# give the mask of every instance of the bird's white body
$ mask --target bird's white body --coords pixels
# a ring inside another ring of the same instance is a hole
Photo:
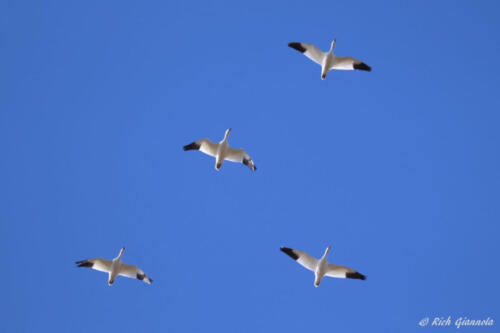
[[[242,163],[249,167],[251,170],[255,171],[256,167],[249,155],[242,149],[235,149],[229,146],[228,141],[228,136],[232,129],[227,129],[224,136],[223,140],[218,143],[214,143],[207,138],[195,141],[183,147],[184,151],[191,150],[198,150],[206,154],[215,158],[215,169],[220,170],[222,163],[226,160],[233,162]]]
[[[317,265],[314,271],[315,275],[314,285],[317,287],[319,286],[322,279],[325,275],[328,267],[327,257],[331,247],[327,247],[324,254],[321,259],[317,262]]]
[[[322,79],[325,79],[328,73],[333,67],[335,59],[335,54],[334,56],[333,51],[336,41],[334,40],[331,45],[331,49],[324,55],[323,60],[321,64],[322,67],[321,76]]]
[[[221,167],[224,160],[226,159],[229,145],[227,140],[229,134],[231,130],[229,129],[227,130],[226,130],[224,138],[219,143],[217,149],[216,160],[215,169],[219,171]]]
[[[122,248],[118,256],[112,260],[111,266],[110,270],[108,274],[108,285],[112,285],[113,284],[115,279],[118,275],[122,267],[121,258],[123,254],[124,250],[124,248]]]

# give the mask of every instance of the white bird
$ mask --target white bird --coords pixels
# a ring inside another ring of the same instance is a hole
[[[315,275],[314,286],[318,287],[323,277],[326,276],[340,278],[358,279],[365,280],[365,276],[354,270],[345,266],[330,264],[327,261],[327,257],[330,250],[330,246],[328,246],[323,256],[319,260],[302,251],[285,247],[281,247],[281,250],[295,260],[301,265],[309,270],[313,271]]]
[[[371,67],[361,61],[351,57],[342,57],[336,56],[333,52],[336,43],[336,39],[333,39],[329,52],[323,52],[313,45],[299,42],[290,42],[288,46],[297,50],[313,61],[322,66],[321,77],[323,80],[331,69],[341,70],[354,70],[354,69],[367,71],[371,71]]]
[[[100,258],[96,258],[88,259],[80,261],[76,261],[77,267],[91,268],[95,270],[108,273],[108,285],[111,286],[114,282],[115,278],[119,275],[131,278],[136,278],[149,284],[153,281],[140,269],[134,265],[128,265],[121,262],[121,258],[124,252],[125,248],[123,247],[120,251],[119,255],[115,259],[111,260],[107,260]]]
[[[235,149],[229,146],[227,141],[229,133],[231,132],[231,128],[228,128],[225,133],[224,139],[218,143],[215,143],[206,138],[199,140],[193,142],[183,147],[184,151],[193,150],[198,150],[204,153],[216,158],[215,169],[219,171],[224,160],[229,160],[227,161],[242,163],[247,166],[254,171],[257,169],[250,156],[246,153],[244,149]]]

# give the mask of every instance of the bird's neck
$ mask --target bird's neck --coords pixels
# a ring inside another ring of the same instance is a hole
[[[115,259],[115,261],[116,261],[120,262],[121,260],[121,258],[124,252],[122,249],[119,254]]]
[[[333,43],[332,42],[331,47],[329,51],[330,54],[333,54],[334,46],[335,48],[335,43]]]
[[[324,253],[324,254],[322,258],[323,261],[326,261],[327,259],[328,253],[329,255],[330,248],[327,248]]]

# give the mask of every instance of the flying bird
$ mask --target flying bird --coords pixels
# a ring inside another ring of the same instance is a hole
[[[302,251],[285,247],[281,247],[281,251],[285,253],[295,260],[301,265],[309,270],[313,271],[315,275],[314,286],[318,287],[323,277],[326,276],[340,278],[358,279],[365,280],[365,276],[354,270],[345,266],[330,264],[327,261],[327,257],[331,248],[329,245],[323,255],[319,260]]]
[[[245,151],[244,149],[235,149],[229,146],[227,141],[229,133],[231,132],[231,128],[226,130],[223,140],[218,143],[215,143],[206,138],[199,140],[193,142],[183,147],[184,151],[193,150],[198,150],[210,156],[215,157],[216,160],[215,165],[215,170],[220,170],[221,167],[224,160],[227,160],[233,162],[242,163],[248,167],[253,171],[257,169],[254,163],[250,157]]]
[[[307,57],[318,64],[322,67],[321,75],[321,79],[325,79],[329,71],[333,69],[338,70],[358,70],[371,71],[371,67],[361,61],[351,57],[342,57],[336,56],[333,52],[336,43],[336,39],[334,39],[331,44],[331,49],[327,52],[323,52],[313,45],[299,42],[291,42],[287,45],[302,53]]]
[[[100,258],[96,258],[88,259],[80,261],[76,261],[77,267],[91,268],[95,270],[108,273],[108,285],[111,286],[114,282],[116,277],[119,275],[131,278],[136,278],[149,284],[153,281],[140,269],[134,265],[128,265],[121,262],[121,258],[124,252],[125,248],[123,247],[120,251],[119,255],[113,260],[108,260]]]

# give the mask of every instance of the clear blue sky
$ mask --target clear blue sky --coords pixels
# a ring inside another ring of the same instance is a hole
[[[1,332],[424,332],[416,323],[426,315],[500,319],[499,288],[500,116],[500,9],[497,1],[414,1],[410,2],[336,1],[30,1],[4,0],[0,2],[0,244],[2,259],[0,310]],[[319,288],[313,287],[313,275],[279,251],[280,246],[294,247],[318,256],[331,244],[330,261],[353,267],[369,277],[366,281],[325,279]],[[304,41],[328,50],[332,38],[337,38],[336,54],[360,58],[374,69],[370,72],[331,72],[325,81],[320,80],[320,68],[286,44],[291,41]],[[182,145],[204,137],[219,141],[231,126],[230,145],[246,148],[259,169],[254,173],[242,165],[227,163],[216,173],[213,159],[196,152],[182,152]],[[106,274],[74,267],[74,261],[90,257],[114,258],[125,245],[124,262],[138,265],[155,280],[151,286],[124,277],[108,288]]]

